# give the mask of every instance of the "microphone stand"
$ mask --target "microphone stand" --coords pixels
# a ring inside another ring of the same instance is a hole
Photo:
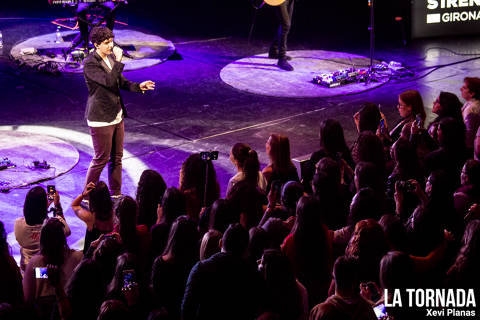
[[[374,13],[374,0],[368,0],[368,5],[370,8],[370,25],[368,29],[370,33],[370,62],[367,80],[365,84],[368,84],[373,80],[375,79],[374,74],[373,66],[375,41],[375,31],[374,24],[375,26]]]

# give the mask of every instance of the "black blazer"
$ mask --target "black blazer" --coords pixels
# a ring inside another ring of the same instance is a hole
[[[126,111],[120,93],[120,89],[137,92],[142,92],[138,83],[127,80],[122,73],[125,64],[116,61],[112,55],[108,57],[113,69],[111,71],[101,57],[95,52],[87,57],[84,62],[84,75],[89,93],[85,116],[89,121],[109,122],[113,121],[121,108],[126,116]]]

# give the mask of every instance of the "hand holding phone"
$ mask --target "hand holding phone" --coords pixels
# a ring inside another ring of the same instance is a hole
[[[416,117],[415,123],[417,127],[417,128],[421,128],[422,122],[422,118],[420,114],[417,114]]]
[[[94,182],[91,182],[87,184],[84,191],[82,193],[82,197],[84,197],[85,198],[95,187],[96,186]]]
[[[47,185],[47,196],[49,201],[53,201],[55,197],[56,190],[55,185]]]
[[[130,290],[137,285],[135,273],[136,272],[132,269],[128,269],[130,270],[123,270],[123,285],[122,289],[125,290]]]
[[[135,279],[135,271],[133,270],[124,270],[123,273],[123,277],[124,281],[123,286],[121,290],[126,300],[128,305],[131,306],[137,303],[140,296],[139,293],[139,289],[138,284]]]
[[[271,206],[275,205],[280,202],[281,192],[282,184],[280,180],[274,180],[271,185],[271,189],[268,196],[269,203]]]

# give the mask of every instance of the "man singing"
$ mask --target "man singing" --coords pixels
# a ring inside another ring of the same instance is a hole
[[[124,123],[123,118],[127,114],[120,93],[120,89],[138,92],[155,89],[155,83],[149,80],[139,84],[128,80],[121,74],[125,65],[120,62],[123,56],[121,48],[113,46],[113,33],[108,27],[95,27],[90,34],[90,40],[97,49],[84,60],[84,75],[89,93],[86,110],[86,117],[92,138],[94,150],[94,156],[87,171],[86,186],[91,182],[97,182],[104,167],[108,163],[108,176],[110,191],[113,196],[121,196],[121,178],[124,132]]]
[[[294,2],[296,0],[285,0],[281,5],[273,7],[275,11],[279,27],[269,51],[269,59],[278,59],[278,67],[284,70],[289,71],[294,71],[293,67],[287,62],[292,58],[286,55],[287,45],[287,39],[291,24],[293,14]]]

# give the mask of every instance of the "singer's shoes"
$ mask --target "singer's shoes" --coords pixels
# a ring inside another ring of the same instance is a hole
[[[289,63],[288,62],[286,57],[279,59],[277,65],[280,69],[287,71],[292,71],[294,70],[293,66]]]
[[[269,51],[268,58],[271,59],[280,59],[280,57],[278,51]],[[286,54],[285,59],[288,61],[292,60],[292,57],[287,55]]]

